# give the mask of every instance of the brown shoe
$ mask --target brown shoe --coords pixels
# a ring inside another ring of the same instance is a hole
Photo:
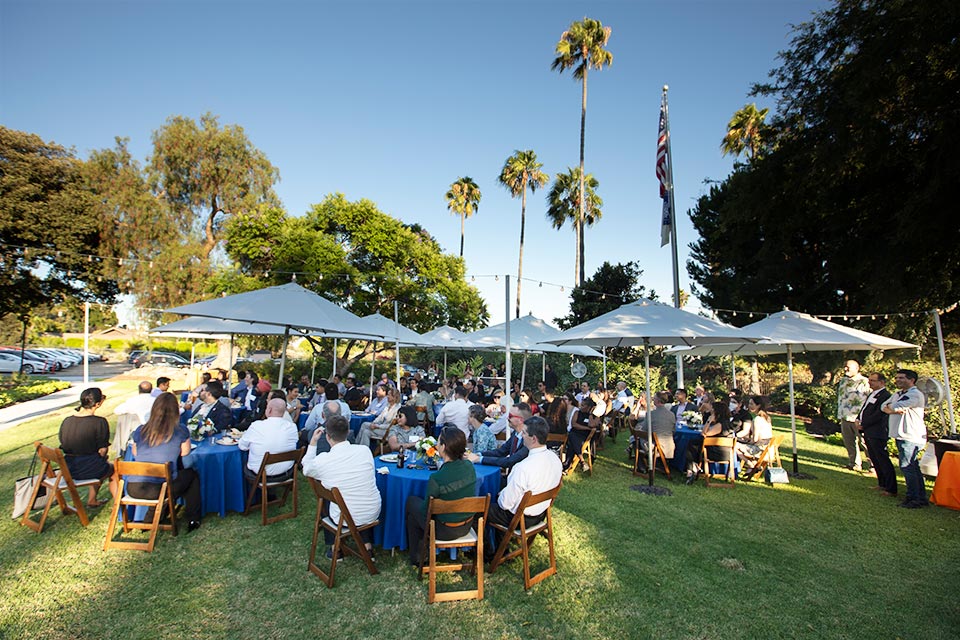
[[[881,495],[885,497],[896,497],[897,495],[896,493],[892,493],[885,490],[881,490]]]

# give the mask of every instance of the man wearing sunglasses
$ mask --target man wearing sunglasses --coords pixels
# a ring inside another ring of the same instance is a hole
[[[506,441],[498,448],[480,455],[473,453],[467,455],[471,462],[500,467],[506,469],[510,469],[516,464],[527,457],[529,451],[525,445],[522,432],[524,421],[533,415],[528,404],[522,402],[514,405],[510,408],[507,417],[508,424],[511,430]]]

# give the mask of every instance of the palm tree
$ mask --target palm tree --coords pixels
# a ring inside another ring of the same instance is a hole
[[[447,209],[453,213],[461,216],[461,231],[460,258],[463,258],[464,244],[464,221],[477,212],[479,203],[481,199],[481,192],[475,182],[469,177],[465,176],[457,179],[451,186],[445,196],[447,201]]]
[[[520,300],[522,277],[522,266],[524,243],[526,195],[527,188],[532,192],[548,183],[548,176],[541,169],[543,164],[538,162],[534,150],[518,151],[506,160],[498,179],[500,183],[510,191],[513,197],[521,197],[521,216],[520,239],[516,309],[516,318],[520,317]]]
[[[746,150],[749,159],[751,160],[762,154],[764,143],[763,138],[767,130],[765,119],[769,109],[757,110],[755,102],[743,107],[734,114],[728,124],[728,130],[721,145],[722,155],[732,154],[738,156]]]
[[[547,197],[547,216],[554,228],[560,229],[568,219],[573,223],[574,229],[582,229],[584,225],[591,226],[602,216],[603,201],[595,192],[599,184],[592,174],[587,174],[582,182],[580,170],[576,168],[569,168],[566,173],[557,174]],[[584,234],[580,233],[576,239],[575,254],[582,256],[584,252],[583,240]],[[580,219],[580,193],[581,183],[585,186],[584,210],[585,218]]]
[[[582,21],[572,23],[569,29],[563,33],[556,47],[556,56],[550,68],[561,72],[572,67],[574,79],[582,81],[582,94],[580,140],[580,169],[581,181],[580,192],[585,194],[584,179],[584,155],[585,121],[587,98],[587,77],[589,68],[600,70],[605,66],[612,64],[613,55],[603,47],[607,45],[611,32],[611,27],[603,27],[600,21],[586,18]],[[582,249],[577,253],[575,284],[579,285],[585,278]],[[579,223],[586,218],[585,210],[586,204],[583,200],[579,203],[581,215],[575,223],[578,247],[582,247],[581,235],[583,231]]]

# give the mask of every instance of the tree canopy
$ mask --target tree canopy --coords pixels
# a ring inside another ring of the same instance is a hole
[[[960,143],[960,45],[960,5],[945,0],[917,3],[901,0],[842,0],[795,29],[790,50],[780,53],[780,66],[771,72],[771,83],[755,86],[755,94],[776,98],[777,110],[770,125],[771,147],[766,154],[736,168],[732,174],[701,197],[689,215],[701,238],[693,244],[688,269],[696,294],[725,320],[742,324],[747,321],[721,309],[776,310],[784,306],[813,313],[842,315],[855,313],[920,312],[955,302],[960,296],[960,254],[955,247],[960,228],[951,191],[960,181],[960,159],[954,151]],[[906,339],[922,339],[929,326],[926,316],[911,320],[909,316],[863,323],[865,329],[896,331]]]
[[[606,260],[589,279],[571,291],[570,313],[566,316],[555,320],[559,327],[565,330],[614,310],[623,305],[643,297],[657,299],[656,291],[647,292],[645,286],[640,284],[639,280],[643,273],[636,261],[612,265]]]
[[[45,142],[38,136],[0,126],[0,265],[0,295],[4,312],[12,313],[22,320],[30,315],[33,308],[48,303],[57,303],[69,298],[82,300],[112,302],[117,292],[114,282],[103,276],[102,263],[97,257],[100,250],[100,225],[90,192],[86,189],[82,176],[82,164],[71,151],[52,142]]]

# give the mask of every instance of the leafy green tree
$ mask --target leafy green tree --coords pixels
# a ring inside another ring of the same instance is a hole
[[[486,325],[488,312],[477,290],[465,282],[463,261],[455,256],[444,254],[436,240],[419,225],[406,225],[380,210],[369,200],[350,202],[341,193],[328,196],[302,217],[290,217],[278,208],[265,207],[233,217],[226,225],[226,249],[237,268],[221,270],[213,280],[213,291],[232,293],[288,282],[296,275],[299,284],[321,294],[360,316],[379,313],[392,318],[394,301],[399,302],[399,321],[420,333],[445,323],[466,330]],[[341,368],[345,370],[361,358],[369,356],[371,347],[355,352],[355,341],[348,341]]]
[[[100,249],[99,223],[93,197],[83,183],[80,161],[75,158],[72,151],[34,135],[0,126],[0,297],[3,313],[12,313],[25,325],[34,308],[47,303],[57,303],[69,298],[85,301],[111,302],[117,293],[116,284],[102,273],[102,261],[97,259]]]
[[[750,161],[763,152],[764,139],[767,129],[765,122],[769,109],[758,110],[754,102],[738,110],[728,123],[728,130],[721,145],[722,155],[732,154],[738,156],[745,151]]]
[[[464,250],[465,220],[477,212],[481,196],[480,189],[470,177],[460,177],[452,184],[445,196],[448,210],[460,216],[461,222],[461,233],[460,256],[462,259]]]
[[[520,306],[525,225],[526,192],[528,188],[532,192],[546,184],[548,180],[547,174],[542,171],[542,163],[538,163],[534,150],[518,151],[506,160],[497,181],[510,191],[512,196],[521,198],[521,217],[516,310],[516,317],[520,318]]]
[[[280,174],[263,153],[251,143],[240,125],[220,126],[217,116],[207,112],[201,117],[199,125],[193,119],[174,115],[153,136],[154,149],[148,169],[153,188],[169,208],[169,214],[196,224],[202,229],[201,256],[207,259],[219,243],[223,223],[229,215],[251,210],[259,204],[280,204],[272,188]]]
[[[557,54],[551,65],[551,70],[558,70],[561,74],[564,70],[573,69],[573,77],[582,83],[580,135],[580,162],[579,167],[581,179],[580,193],[586,194],[584,166],[585,121],[587,101],[587,86],[588,72],[591,67],[597,71],[612,64],[613,56],[606,48],[611,32],[611,27],[603,27],[600,21],[586,18],[581,21],[572,23],[567,31],[563,32],[555,50]],[[586,219],[586,203],[581,199],[579,220],[574,222],[578,248],[583,246],[580,239],[583,232],[580,222]],[[581,248],[577,255],[577,275],[575,285],[583,281],[585,270]]]
[[[572,222],[575,230],[595,224],[602,215],[603,200],[595,193],[600,183],[590,173],[582,181],[579,168],[568,168],[567,173],[557,174],[547,197],[547,216],[554,228],[560,229],[568,219]],[[579,244],[574,248],[578,257],[575,262],[582,265],[584,234],[580,233],[577,239]],[[586,196],[581,201],[580,194],[581,185],[586,188]],[[581,219],[581,212],[586,216]],[[582,210],[581,203],[585,203]]]
[[[623,305],[644,297],[658,299],[655,291],[646,292],[646,287],[639,282],[643,272],[636,261],[612,265],[606,260],[590,278],[571,291],[570,313],[566,316],[555,320],[558,326],[565,330],[614,310]]]
[[[688,268],[698,298],[713,308],[773,311],[785,307],[842,318],[847,313],[877,313],[876,319],[860,319],[858,327],[922,341],[931,327],[926,310],[955,303],[960,287],[960,253],[955,249],[960,230],[951,186],[960,184],[960,160],[954,150],[960,146],[960,49],[960,5],[944,0],[916,3],[899,0],[841,0],[795,29],[791,47],[780,55],[780,66],[771,72],[771,83],[755,86],[755,94],[776,98],[777,113],[772,117],[770,150],[740,167],[701,198],[689,215],[701,238],[693,245]],[[744,325],[749,319],[719,311],[722,319]],[[893,311],[918,314],[883,319],[880,314]]]

